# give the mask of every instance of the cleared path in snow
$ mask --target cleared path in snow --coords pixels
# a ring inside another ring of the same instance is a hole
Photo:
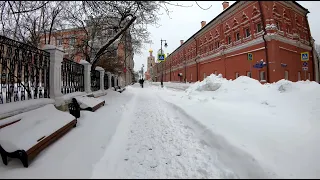
[[[185,124],[182,116],[171,108],[169,108],[167,103],[161,99],[149,88],[142,89],[137,84],[133,88],[129,88],[135,95],[130,102],[126,103],[124,114],[116,132],[107,149],[103,158],[96,164],[91,178],[239,178],[235,174],[230,171],[218,160],[216,155],[206,149],[209,147],[200,139],[196,135],[195,131]]]

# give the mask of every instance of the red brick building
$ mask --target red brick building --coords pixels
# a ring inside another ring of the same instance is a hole
[[[201,23],[201,29],[186,41],[181,40],[181,45],[169,55],[164,63],[157,64],[157,77],[161,76],[163,71],[164,81],[194,82],[200,80],[213,73],[217,74],[221,74],[228,79],[234,79],[240,76],[245,75],[264,82],[275,82],[281,79],[287,79],[291,81],[306,80],[315,80],[315,73],[319,69],[314,64],[310,30],[307,17],[309,11],[294,1],[237,1],[229,7],[229,2],[223,2],[223,12],[207,24],[204,20]],[[301,57],[302,52],[309,52],[308,70],[305,72],[302,70],[303,64]],[[261,61],[266,65],[262,68],[253,68],[253,65]],[[248,61],[248,53],[252,53],[253,61]],[[161,80],[161,78],[157,78],[157,82]]]
[[[79,28],[69,28],[62,30],[54,31],[51,33],[51,37],[50,44],[53,45],[60,47],[65,51],[65,55],[64,56],[69,59],[71,59],[77,62],[78,62],[82,59],[85,59],[84,55],[79,49],[75,48],[77,44],[82,44],[84,39],[87,39],[85,31],[84,31]],[[49,42],[48,41],[48,39],[49,35],[47,33],[46,37],[43,33],[40,39],[40,48],[41,48],[46,44],[45,41]]]

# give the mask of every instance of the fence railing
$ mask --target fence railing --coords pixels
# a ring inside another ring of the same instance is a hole
[[[104,78],[104,89],[108,89],[109,87],[109,78],[107,73],[105,73]]]
[[[84,66],[73,61],[63,58],[63,60],[61,66],[61,75],[62,83],[61,90],[62,94],[66,94],[76,92],[83,92],[84,90]]]
[[[92,70],[91,73],[91,89],[92,91],[96,91],[100,90],[100,72],[97,70]]]
[[[13,40],[3,36],[0,36],[0,104],[26,100],[30,99],[45,98],[49,98],[49,92],[50,54],[47,52],[20,42]]]

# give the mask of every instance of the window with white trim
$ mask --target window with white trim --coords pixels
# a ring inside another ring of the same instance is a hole
[[[284,79],[287,80],[289,79],[289,73],[290,72],[286,71],[284,73]]]
[[[246,28],[245,31],[245,37],[249,37],[250,36],[250,32],[249,28]]]
[[[265,73],[266,72],[262,71],[260,73],[260,81],[265,81]]]
[[[247,72],[247,76],[251,78],[251,72]]]
[[[301,81],[301,72],[298,72],[298,81]]]
[[[57,45],[62,45],[62,39],[57,39]]]
[[[257,23],[256,28],[256,32],[258,33],[262,31],[262,28],[261,23]]]
[[[276,24],[277,29],[280,31],[281,31],[281,26],[280,22],[277,21]]]
[[[238,32],[236,32],[235,37],[236,41],[240,40],[240,33]]]
[[[70,40],[70,45],[74,45],[75,43],[75,37],[72,37]]]
[[[239,77],[239,73],[235,73],[235,78],[238,78]]]

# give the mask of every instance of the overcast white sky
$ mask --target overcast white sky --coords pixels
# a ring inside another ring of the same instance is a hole
[[[174,1],[180,4],[189,5],[193,5],[193,7],[189,7],[187,8],[171,6],[169,7],[173,12],[170,13],[171,20],[161,9],[163,13],[160,17],[159,24],[162,26],[158,27],[149,26],[149,30],[153,44],[146,44],[142,54],[134,56],[135,66],[134,68],[136,71],[141,69],[142,64],[147,64],[147,58],[149,55],[149,49],[152,48],[154,52],[153,53],[154,56],[160,48],[160,42],[161,38],[167,40],[168,46],[167,48],[164,48],[165,53],[172,53],[179,45],[181,40],[185,41],[190,38],[193,34],[199,30],[201,26],[201,21],[206,21],[207,23],[219,14],[222,10],[222,1],[198,1],[198,4],[205,8],[212,6],[209,10],[203,10],[198,7],[194,1],[186,2],[188,1]],[[310,12],[308,15],[309,23],[311,30],[311,35],[315,38],[316,43],[320,44],[320,25],[319,23],[320,13],[319,9],[320,3],[319,1],[296,1],[301,5],[309,10]],[[233,4],[236,1],[229,1],[229,5]],[[144,69],[146,72],[146,67]]]

